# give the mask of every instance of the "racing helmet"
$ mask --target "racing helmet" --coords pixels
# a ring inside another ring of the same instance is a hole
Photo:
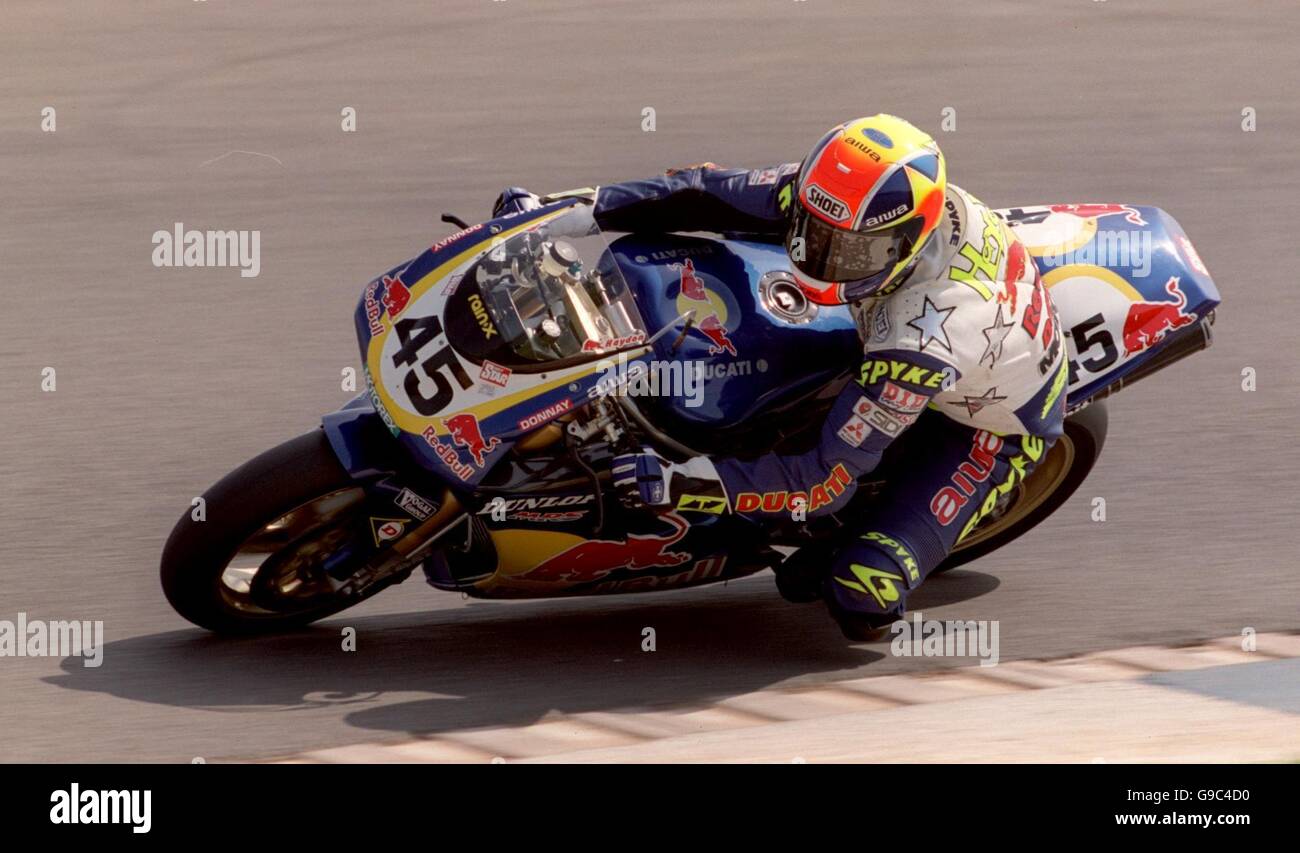
[[[785,247],[793,265],[796,280],[811,300],[821,304],[847,304],[877,294],[901,280],[936,230],[944,207],[946,171],[943,155],[932,137],[902,119],[882,113],[841,124],[824,135],[802,163],[795,183]]]

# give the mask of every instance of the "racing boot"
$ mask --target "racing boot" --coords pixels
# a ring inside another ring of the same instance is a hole
[[[836,550],[835,544],[820,542],[803,546],[774,568],[777,590],[786,601],[797,604],[812,603],[822,599],[824,588]]]

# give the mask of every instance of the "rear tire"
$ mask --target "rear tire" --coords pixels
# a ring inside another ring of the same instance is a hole
[[[1035,468],[1017,494],[1018,499],[1001,514],[974,529],[969,542],[959,545],[931,574],[939,574],[984,556],[1023,535],[1062,506],[1085,480],[1097,461],[1104,445],[1108,429],[1108,414],[1104,403],[1098,402],[1067,418],[1064,424],[1064,433],[1053,446],[1046,459]],[[1056,476],[1060,479],[1045,495],[1026,501],[1025,497],[1037,478]],[[1069,454],[1068,470],[1054,472],[1050,464],[1053,454]]]
[[[232,562],[243,549],[267,554],[265,566],[275,559],[280,566],[314,550],[324,552],[334,537],[342,536],[356,516],[349,503],[364,507],[363,495],[338,461],[323,430],[317,430],[270,449],[236,469],[204,493],[205,521],[196,521],[188,511],[175,526],[162,552],[161,583],[168,601],[179,614],[196,625],[218,633],[251,634],[297,628],[351,606],[364,598],[332,595],[318,583],[321,594],[299,600],[287,597],[268,599],[265,582],[257,581],[262,568],[230,569]],[[246,572],[243,592],[230,582],[231,572]],[[334,515],[307,513],[321,506],[330,507]]]

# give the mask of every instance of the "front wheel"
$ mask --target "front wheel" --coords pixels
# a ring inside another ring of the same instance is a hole
[[[1005,545],[1027,532],[1058,509],[1078,488],[1093,468],[1105,442],[1108,426],[1108,415],[1104,403],[1098,402],[1065,419],[1063,433],[1028,477],[1002,497],[994,511],[973,530],[931,574],[937,574],[977,559]]]
[[[378,591],[378,587],[356,596],[339,595],[331,578],[348,572],[349,547],[364,519],[365,494],[340,465],[322,429],[316,430],[268,450],[229,474],[204,494],[201,514],[196,507],[178,522],[164,548],[161,564],[161,581],[166,597],[176,611],[194,624],[219,633],[259,633],[299,627],[337,612]],[[354,557],[358,569],[365,557]]]

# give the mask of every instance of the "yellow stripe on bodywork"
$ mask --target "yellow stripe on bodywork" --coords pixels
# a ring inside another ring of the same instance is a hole
[[[1053,269],[1042,275],[1043,282],[1049,289],[1063,280],[1076,277],[1089,277],[1101,280],[1109,284],[1131,301],[1144,301],[1143,295],[1124,278],[1110,269],[1092,264],[1070,264]]]
[[[1088,244],[1094,237],[1099,229],[1096,217],[1079,221],[1079,232],[1071,239],[1052,244],[1038,245],[1030,245],[1020,233],[1016,235],[1025,246],[1031,256],[1040,257],[1051,255],[1065,255],[1070,254]]]

